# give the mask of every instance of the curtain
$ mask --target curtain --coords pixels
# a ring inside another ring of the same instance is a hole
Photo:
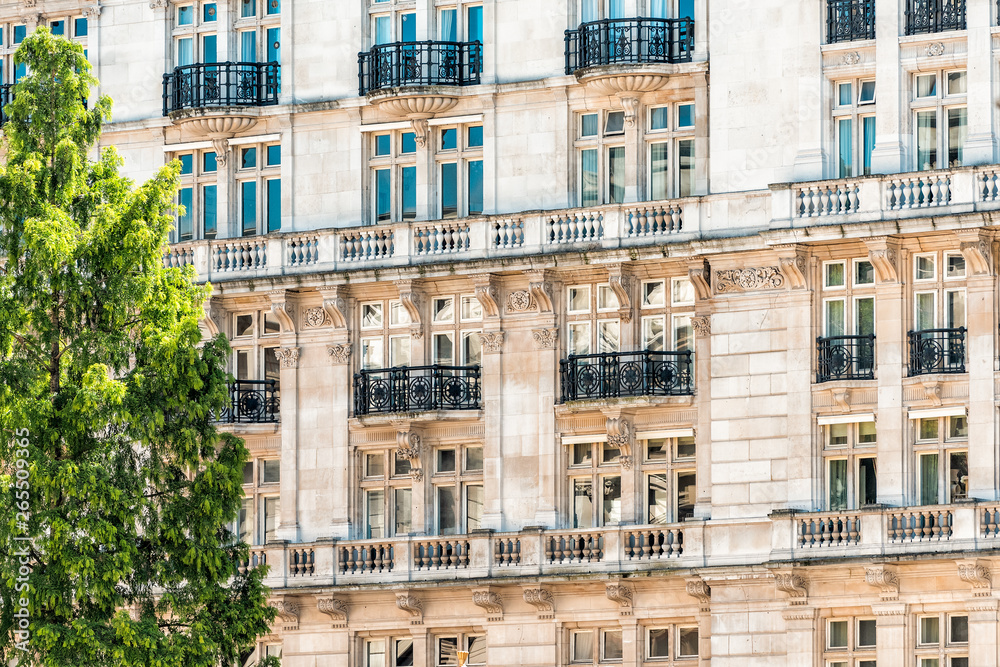
[[[875,144],[875,116],[869,116],[862,119],[863,129],[863,175],[871,175],[871,159]]]
[[[256,43],[256,31],[252,30],[248,30],[240,33],[241,41],[241,58],[243,62],[257,62]]]
[[[838,148],[839,156],[839,178],[846,178],[852,176],[852,122],[850,118],[838,120],[839,132],[839,144]]]
[[[650,17],[655,18],[661,18],[663,19],[668,18],[667,0],[650,0]]]
[[[624,13],[624,0],[608,0],[608,14],[607,18],[614,19],[618,19],[625,18]]]
[[[441,41],[458,42],[456,19],[457,9],[444,9],[440,11],[440,34],[439,38]]]
[[[581,0],[581,23],[585,23],[600,20],[600,0]]]

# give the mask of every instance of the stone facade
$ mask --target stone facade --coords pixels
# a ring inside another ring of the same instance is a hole
[[[83,43],[116,110],[102,141],[117,148],[136,181],[173,159],[183,159],[184,217],[164,258],[214,285],[203,328],[233,343],[233,407],[223,426],[244,437],[252,453],[239,529],[253,546],[247,568],[266,564],[278,620],[253,657],[279,651],[288,667],[453,666],[458,649],[471,649],[471,664],[541,667],[577,664],[856,667],[996,666],[1000,661],[997,596],[991,591],[1000,521],[997,240],[992,223],[1000,208],[996,110],[997,3],[969,0],[923,32],[912,29],[917,2],[658,2],[374,0],[87,1],[0,2],[4,82],[15,76],[8,56],[17,28],[68,20],[66,35]],[[835,18],[844,4],[879,17],[845,26]],[[463,42],[460,47],[381,47],[376,42]],[[481,66],[468,61],[472,37],[481,37]],[[219,65],[273,59],[276,69]],[[669,58],[650,46],[667,39]]]

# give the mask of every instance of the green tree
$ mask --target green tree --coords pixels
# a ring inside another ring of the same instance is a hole
[[[0,433],[0,662],[34,666],[209,667],[239,665],[274,619],[259,569],[240,574],[237,563],[249,554],[228,529],[242,500],[242,470],[249,454],[240,438],[217,432],[212,419],[227,401],[227,344],[223,336],[203,342],[198,323],[209,288],[194,284],[192,272],[163,268],[162,258],[172,220],[180,164],[172,163],[138,187],[118,173],[123,162],[112,147],[103,149],[96,161],[89,159],[112,107],[106,96],[88,109],[83,101],[97,83],[79,45],[57,38],[42,27],[24,41],[14,57],[30,71],[15,87],[15,100],[7,105],[0,173]]]

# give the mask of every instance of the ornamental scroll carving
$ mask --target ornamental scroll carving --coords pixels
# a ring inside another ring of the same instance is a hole
[[[523,592],[524,601],[537,609],[539,619],[549,619],[554,617],[554,600],[552,594],[547,590],[543,588],[526,588]]]
[[[606,597],[619,605],[621,615],[626,616],[632,614],[633,598],[633,591],[626,585],[618,583],[606,583]]]
[[[786,281],[778,266],[773,266],[767,267],[754,267],[741,269],[721,270],[716,271],[714,276],[716,293],[722,294],[736,292],[759,291],[782,288]]]
[[[350,344],[337,344],[333,345],[328,345],[327,348],[328,353],[332,362],[336,364],[345,364],[349,362],[352,349]]]
[[[788,594],[791,599],[791,604],[806,604],[807,588],[806,581],[802,576],[791,573],[775,573],[775,582],[777,589]]]
[[[627,323],[631,322],[632,308],[631,294],[632,286],[632,278],[622,266],[621,264],[616,264],[609,267],[609,283],[618,300],[619,306],[619,316],[622,322]]]
[[[271,305],[271,311],[279,321],[282,333],[291,332],[295,332],[295,309],[292,303],[286,301],[286,295],[285,291],[281,290],[270,293]]]
[[[498,285],[499,281],[497,277],[492,275],[487,274],[473,276],[473,282],[475,290],[475,295],[482,307],[484,316],[493,318],[498,317],[500,313],[500,290]]]
[[[483,352],[487,354],[493,354],[502,352],[505,338],[505,332],[501,331],[495,332],[485,332],[480,335],[480,339],[483,347]]]
[[[992,237],[987,233],[983,233],[977,230],[963,230],[956,233],[960,242],[960,249],[972,275],[977,276],[989,276],[994,274],[994,261],[992,249]]]
[[[553,328],[551,329],[538,329],[532,330],[532,335],[536,349],[553,349],[556,347],[558,335],[558,329]]]
[[[324,290],[320,290],[323,300],[322,307],[334,328],[339,329],[343,329],[347,327],[347,320],[346,315],[347,307],[346,298],[341,294],[342,288],[336,287],[332,287]]]
[[[400,301],[406,310],[414,327],[411,328],[421,330],[420,326],[422,322],[420,313],[421,297],[412,280],[400,280],[395,282],[398,288]]]
[[[789,245],[787,246],[780,246],[787,254],[779,257],[780,271],[791,289],[805,289],[807,286],[807,262],[805,253],[797,245]]]
[[[269,605],[276,609],[278,616],[282,622],[282,629],[286,631],[291,630],[297,630],[299,623],[299,608],[297,603],[291,600],[272,600]]]
[[[396,604],[399,609],[409,614],[415,619],[410,622],[418,624],[423,612],[422,603],[420,599],[408,593],[397,593],[396,598]]]
[[[608,440],[608,444],[613,447],[618,448],[621,452],[621,466],[626,469],[631,469],[634,438],[634,430],[631,423],[624,417],[618,417],[608,417],[606,420],[606,428]]]
[[[868,585],[879,588],[882,599],[897,599],[899,590],[899,581],[897,573],[891,568],[881,565],[875,565],[865,567],[865,580]]]
[[[397,450],[399,456],[412,462],[418,461],[420,456],[421,448],[421,436],[411,431],[397,431]]]
[[[288,348],[280,348],[275,352],[275,356],[279,359],[281,368],[293,369],[297,368],[299,359],[300,351],[299,347],[290,347]]]
[[[699,317],[694,317],[691,321],[693,329],[698,336],[709,336],[711,333],[711,316],[701,316]]]
[[[991,571],[983,562],[975,561],[958,561],[958,575],[961,581],[972,585],[974,597],[986,597],[991,595],[992,582],[991,581]]]
[[[709,265],[705,260],[695,262],[689,266],[688,276],[695,290],[697,300],[701,301],[711,298],[711,274]]]
[[[711,602],[711,590],[709,585],[701,578],[693,578],[686,581],[686,590],[687,594],[697,599],[699,603],[699,607],[703,610],[707,610]]]
[[[486,611],[488,620],[493,621],[503,619],[503,604],[501,594],[487,590],[477,590],[473,592],[473,603]]]
[[[529,291],[540,312],[553,312],[553,285],[551,281],[546,279],[545,271],[531,271],[525,273],[529,280]]]
[[[348,605],[346,601],[340,598],[332,597],[321,597],[317,599],[317,607],[318,611],[331,617],[334,628],[342,628],[347,627],[348,617]]]
[[[897,249],[898,241],[885,236],[867,238],[864,242],[869,251],[869,260],[872,264],[876,274],[877,282],[882,283],[898,283],[898,276],[897,265],[898,253]]]

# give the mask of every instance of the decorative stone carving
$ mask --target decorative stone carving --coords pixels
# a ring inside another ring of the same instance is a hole
[[[421,340],[423,333],[423,329],[419,325],[410,327],[409,332],[412,338],[416,340]]]
[[[868,585],[879,588],[882,599],[897,599],[899,591],[899,581],[895,570],[884,565],[865,566],[865,580]]]
[[[399,297],[401,302],[415,327],[414,328],[422,330],[420,310],[421,300],[419,292],[416,290],[412,280],[401,280],[396,282],[399,292]]]
[[[861,60],[861,55],[857,52],[849,52],[844,54],[842,58],[842,64],[849,66],[857,65]]]
[[[705,612],[709,607],[711,602],[711,590],[709,585],[701,578],[691,578],[686,581],[686,590],[687,594],[697,599],[699,603],[699,607]]]
[[[347,327],[347,316],[346,318],[347,307],[346,300],[341,293],[341,288],[335,287],[319,291],[323,298],[322,307],[334,328],[339,329],[343,329]]]
[[[505,332],[501,331],[495,332],[485,332],[479,335],[483,348],[484,354],[493,354],[502,352],[505,338]]]
[[[499,293],[498,278],[492,275],[491,274],[473,276],[473,281],[475,289],[475,295],[482,307],[484,315],[492,318],[499,317],[500,313],[499,301],[500,301]]]
[[[608,444],[621,450],[623,457],[631,457],[633,449],[634,435],[634,431],[630,422],[624,417],[619,416],[606,418],[606,427],[608,438]]]
[[[347,627],[348,617],[348,605],[346,601],[340,598],[334,597],[319,597],[317,600],[317,607],[318,611],[331,617],[334,628],[342,628]]]
[[[791,253],[790,254],[779,257],[779,262],[781,274],[785,277],[791,289],[805,289],[807,286],[807,263],[805,254],[796,245],[786,246]]]
[[[315,307],[306,310],[304,314],[304,326],[311,328],[318,328],[327,324],[328,320],[327,312],[321,307]]]
[[[83,12],[88,18],[95,19],[99,17],[103,8],[101,3],[99,1],[88,7],[84,8]]]
[[[616,582],[606,584],[606,597],[619,605],[621,615],[631,615],[633,602],[633,592],[629,586]]]
[[[523,592],[523,600],[537,609],[539,619],[551,619],[554,615],[554,602],[552,594],[547,590],[543,588],[525,588]]]
[[[160,9],[166,8],[167,4],[167,0],[151,0],[149,3],[150,8],[155,10]]]
[[[897,260],[898,255],[896,247],[899,242],[886,236],[864,238],[865,245],[869,248],[869,259],[875,270],[878,283],[898,283]]]
[[[831,390],[832,398],[835,404],[839,407],[841,411],[846,413],[850,411],[850,405],[851,391],[848,387],[841,389],[837,389]]]
[[[711,274],[709,265],[707,261],[702,260],[689,266],[688,276],[695,290],[697,300],[705,300],[711,298]]]
[[[350,359],[352,349],[350,344],[336,344],[332,345],[328,345],[327,348],[328,353],[332,362],[336,364],[347,364]]]
[[[212,139],[212,140],[217,168],[222,169],[226,167],[229,151],[229,142],[228,138],[222,137],[218,137]]]
[[[932,403],[936,407],[940,407],[942,404],[941,392],[942,394],[942,387],[939,381],[932,380],[930,381],[925,381],[921,383],[924,390],[926,399]]]
[[[487,588],[483,590],[473,590],[473,603],[478,606],[486,610],[488,621],[498,621],[503,619],[503,604],[501,594],[489,591]]]
[[[792,604],[805,604],[807,593],[806,581],[802,576],[792,573],[775,573],[775,582],[777,589],[789,595]]]
[[[407,592],[408,593],[396,593],[396,604],[399,609],[410,614],[413,618],[419,618],[423,612],[421,600]]]
[[[625,126],[629,128],[634,128],[636,124],[637,113],[639,106],[639,99],[637,96],[629,95],[622,95],[619,97],[624,113]]]
[[[507,297],[507,312],[525,312],[534,309],[535,305],[528,290],[517,290],[509,293]]]
[[[297,368],[299,359],[300,349],[297,347],[290,347],[288,348],[279,348],[275,353],[280,362],[281,368],[285,368],[292,369]]]
[[[412,120],[411,121],[411,126],[414,132],[415,140],[416,145],[423,149],[426,145],[428,130],[428,120],[425,118],[417,118]]]
[[[537,305],[540,312],[552,312],[553,308],[553,286],[551,281],[546,280],[545,275],[545,271],[533,271],[524,273],[529,279],[529,291]]]
[[[625,470],[631,470],[633,466],[634,461],[632,456],[628,455],[622,455],[619,460],[621,467]]]
[[[753,267],[741,269],[721,270],[715,272],[715,291],[720,294],[739,292],[757,291],[781,288],[784,284],[785,280],[779,268],[775,266],[767,267]]]
[[[631,321],[632,307],[631,295],[632,285],[632,277],[620,264],[616,264],[609,267],[609,283],[619,302],[619,316],[624,323],[628,323]]]
[[[966,583],[971,584],[974,596],[979,597],[987,597],[991,595],[992,582],[991,581],[991,571],[983,561],[958,561],[958,573],[959,579]]]
[[[971,234],[959,232],[959,238],[961,239],[960,248],[972,275],[981,276],[988,276],[993,274],[994,263],[990,239],[980,235],[977,231]]]
[[[397,449],[399,456],[412,462],[418,461],[420,456],[421,448],[421,436],[415,432],[409,431],[397,431]]]
[[[269,294],[271,301],[271,311],[279,321],[282,333],[295,332],[295,312],[294,305],[286,300],[286,294],[284,290],[279,290]]]
[[[422,468],[411,468],[410,473],[409,473],[412,480],[417,482],[422,481],[424,476]]]
[[[934,42],[927,45],[925,51],[928,56],[934,57],[942,55],[945,51],[945,45],[941,42]]]
[[[299,609],[298,605],[294,600],[273,600],[269,602],[270,606],[276,609],[278,617],[282,622],[282,629],[286,631],[291,630],[297,630],[299,623]]]
[[[223,328],[224,317],[224,311],[221,305],[221,300],[217,299],[208,299],[204,304],[203,308],[205,316],[199,320],[212,337],[218,335]]]
[[[557,346],[558,328],[552,328],[550,329],[535,329],[531,331],[536,349],[553,349]]]
[[[711,333],[711,316],[701,316],[699,317],[695,317],[691,320],[693,329],[698,336],[709,336]]]

